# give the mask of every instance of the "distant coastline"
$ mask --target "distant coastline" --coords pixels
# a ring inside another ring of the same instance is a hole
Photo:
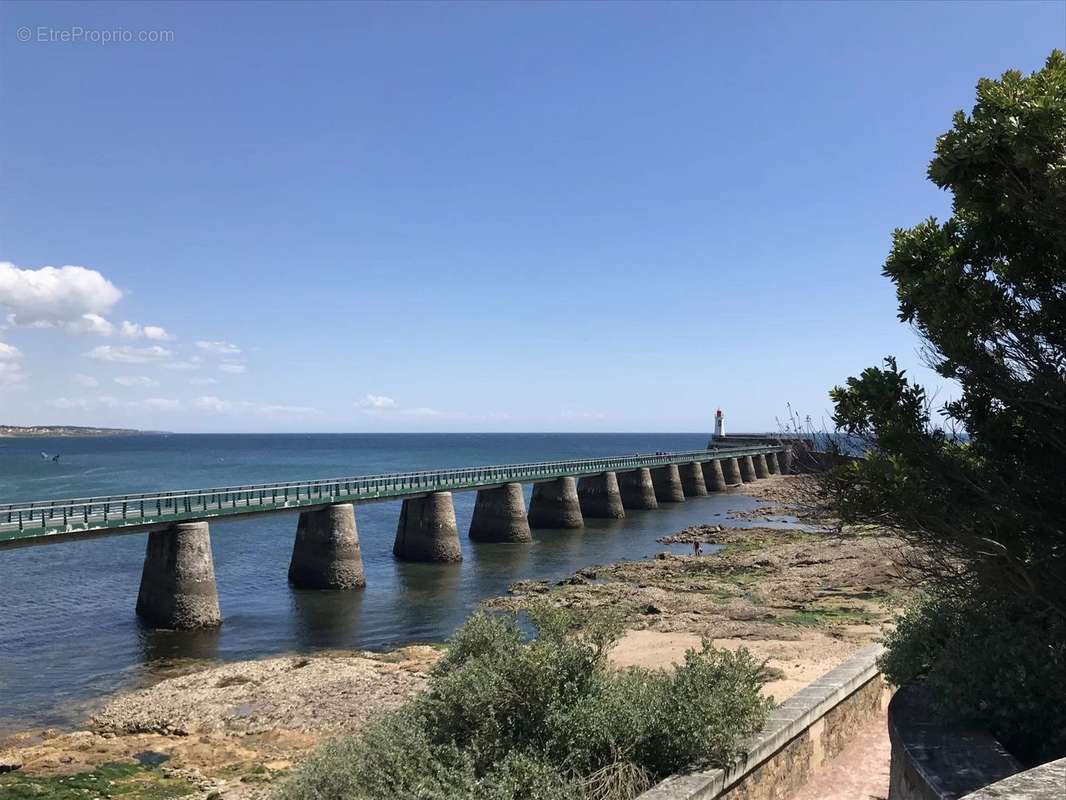
[[[0,437],[90,437],[107,436],[150,435],[162,433],[158,431],[143,431],[135,429],[110,428],[56,425],[18,426],[0,425]]]

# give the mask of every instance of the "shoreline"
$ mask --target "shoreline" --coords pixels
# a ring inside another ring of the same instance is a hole
[[[778,524],[798,519],[801,528],[722,528],[712,523],[695,525],[659,539],[665,550],[648,559],[587,566],[560,581],[517,581],[505,595],[483,598],[480,608],[517,611],[532,602],[547,602],[584,612],[610,607],[624,614],[626,633],[610,656],[616,667],[668,668],[706,636],[719,648],[745,647],[767,662],[768,679],[764,693],[780,702],[875,638],[889,618],[898,587],[879,549],[885,538],[869,535],[840,538],[807,530],[825,521],[812,517],[807,476],[774,477],[727,490],[769,503],[755,511],[729,511],[727,517]],[[136,763],[144,753],[156,753],[162,765],[143,767],[155,778],[187,785],[195,798],[257,799],[317,742],[343,731],[358,730],[371,715],[394,707],[423,687],[425,673],[442,651],[440,644],[412,644],[386,651],[331,651],[192,665],[139,688],[95,698],[88,718],[74,729],[32,729],[0,734],[0,772],[5,761],[21,764],[14,774],[47,778],[89,771],[114,762]],[[716,552],[698,556],[664,552],[669,546],[698,540],[721,548]]]

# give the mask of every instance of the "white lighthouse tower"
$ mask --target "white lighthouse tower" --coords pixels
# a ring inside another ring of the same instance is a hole
[[[724,420],[724,416],[722,411],[719,407],[716,412],[715,418],[714,439],[721,439],[725,437]]]

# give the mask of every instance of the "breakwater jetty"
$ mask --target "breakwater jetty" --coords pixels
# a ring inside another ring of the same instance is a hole
[[[790,468],[792,448],[786,443],[764,441],[753,445],[713,447],[705,450],[398,473],[336,479],[20,503],[0,504],[0,548],[41,545],[66,540],[146,532],[148,539],[136,610],[147,625],[164,628],[212,627],[221,623],[211,550],[209,521],[288,512],[300,513],[289,570],[289,581],[301,588],[349,590],[365,586],[355,513],[357,505],[388,500],[403,501],[392,553],[403,561],[454,562],[463,558],[451,492],[478,491],[469,536],[481,542],[530,542],[530,528],[581,528],[586,518],[619,519],[630,509],[652,509],[739,483]],[[522,484],[534,484],[528,512],[524,506]]]

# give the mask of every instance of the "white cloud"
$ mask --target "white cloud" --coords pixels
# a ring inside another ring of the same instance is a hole
[[[139,400],[121,401],[112,396],[106,395],[95,397],[81,397],[73,398],[63,397],[51,398],[45,401],[47,405],[54,408],[68,410],[73,409],[88,410],[98,408],[161,411],[177,411],[182,409],[183,405],[180,400],[164,398],[150,398]]]
[[[134,387],[149,388],[159,386],[159,382],[147,376],[120,376],[114,378],[114,382],[122,386],[131,388]]]
[[[311,407],[295,406],[260,404],[247,401],[237,401],[225,400],[216,396],[200,396],[193,401],[193,408],[210,413],[225,414],[254,414],[264,416],[316,416],[321,414],[320,410]]]
[[[355,406],[370,411],[378,411],[397,407],[394,399],[383,395],[376,395],[368,393],[363,400],[357,402]]]
[[[149,398],[144,400],[132,401],[126,405],[136,408],[142,408],[157,411],[174,411],[179,410],[183,407],[180,400],[163,398]]]
[[[106,319],[94,313],[86,313],[78,320],[66,324],[65,326],[68,331],[78,333],[91,333],[106,336],[110,336],[114,330],[114,326]]]
[[[575,409],[562,409],[558,415],[561,419],[572,420],[605,420],[607,415],[602,412],[577,410]]]
[[[221,399],[215,396],[203,396],[196,398],[193,402],[193,406],[199,410],[217,413],[224,413],[234,410],[232,403]]]
[[[157,345],[143,347],[99,345],[84,355],[89,358],[96,360],[118,363],[131,363],[136,364],[156,362],[169,358],[173,352]]]
[[[99,382],[95,377],[82,374],[76,374],[73,379],[74,384],[82,388],[95,388],[99,386]]]
[[[201,340],[196,342],[197,347],[209,353],[220,356],[236,356],[241,354],[241,349],[235,345],[231,343],[223,341],[209,341]]]
[[[161,364],[166,369],[181,371],[195,370],[200,368],[202,360],[199,356],[194,356],[185,360],[173,361]]]
[[[416,408],[400,409],[399,413],[406,416],[419,417],[432,417],[441,416],[443,412],[427,407],[414,407]]]
[[[102,395],[97,397],[88,397],[82,396],[74,398],[62,397],[50,398],[45,401],[46,405],[54,408],[63,409],[80,409],[85,410],[97,407],[117,408],[124,405],[114,397],[107,395]]]
[[[46,405],[54,408],[67,410],[72,409],[87,409],[90,405],[90,401],[84,398],[74,398],[58,397],[45,400]]]
[[[99,272],[79,266],[45,267],[38,269],[21,269],[9,262],[0,262],[0,304],[9,312],[8,321],[13,325],[48,327],[57,326],[94,332],[104,323],[111,325],[102,317],[122,298],[122,292]]]
[[[237,362],[226,362],[219,365],[219,370],[230,374],[241,374],[246,371],[246,367],[244,364]]]
[[[266,416],[316,416],[322,413],[319,409],[301,406],[275,405],[263,405],[255,407],[256,413]]]
[[[11,387],[22,383],[25,377],[21,362],[22,352],[15,346],[0,342],[0,387]]]
[[[189,380],[190,385],[213,385],[218,383],[217,379],[210,377],[194,377]]]
[[[368,393],[363,400],[358,401],[354,404],[362,413],[375,416],[382,415],[390,415],[412,417],[432,417],[441,416],[443,412],[427,407],[400,407],[393,398],[387,396]]]
[[[162,327],[150,325],[142,325],[128,321],[124,321],[121,326],[120,332],[123,337],[133,339],[144,338],[155,341],[168,341],[174,338]]]

